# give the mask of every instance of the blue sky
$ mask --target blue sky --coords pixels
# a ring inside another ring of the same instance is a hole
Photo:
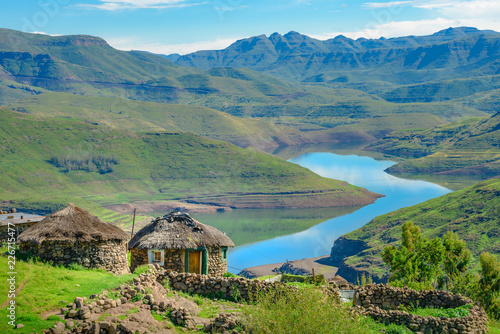
[[[284,34],[292,30],[320,39],[331,38],[341,34],[354,38],[363,37],[374,38],[429,34],[448,27],[469,26],[500,31],[500,0],[405,0],[401,1],[317,0],[207,0],[28,0],[14,1],[2,1],[0,15],[0,27],[30,32],[36,32],[54,35],[79,34],[95,35],[106,39],[113,47],[124,50],[144,50],[162,54],[179,53],[183,54],[202,49],[221,49],[238,39],[263,34],[269,35],[274,32]]]

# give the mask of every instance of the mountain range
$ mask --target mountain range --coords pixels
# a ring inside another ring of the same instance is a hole
[[[488,91],[496,91],[499,87],[500,61],[500,34],[495,31],[464,27],[443,30],[429,36],[412,36],[393,38],[368,39],[362,38],[354,40],[341,35],[324,41],[315,39],[292,31],[284,35],[276,33],[269,36],[261,35],[237,41],[225,49],[213,51],[200,51],[182,56],[175,60],[177,64],[204,69],[223,66],[229,66],[237,68],[247,68],[272,75],[290,81],[337,88],[349,88],[358,89],[380,97],[389,102],[433,102],[453,100]],[[491,113],[491,108],[472,103],[473,106]],[[457,101],[458,106],[463,104],[468,101]]]

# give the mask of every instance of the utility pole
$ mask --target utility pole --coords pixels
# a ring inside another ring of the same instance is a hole
[[[136,214],[136,208],[134,208],[133,215],[133,222],[131,234],[131,239],[132,239],[134,231],[135,222]]]

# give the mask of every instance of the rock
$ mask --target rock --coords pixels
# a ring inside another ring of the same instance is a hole
[[[67,328],[71,328],[75,325],[74,321],[70,320],[66,321],[66,326]]]
[[[14,327],[17,329],[19,329],[25,327],[23,324],[18,324]]]
[[[188,286],[185,284],[181,282],[178,282],[174,283],[173,287],[179,290],[180,290],[184,291],[188,289]]]
[[[74,318],[78,313],[78,311],[74,309],[73,309],[69,310],[69,311],[67,315],[68,318]]]
[[[84,298],[82,297],[75,297],[74,304],[75,304],[77,308],[82,308],[84,305]]]
[[[57,322],[54,326],[54,327],[50,329],[52,334],[61,334],[65,329],[65,324],[61,322]]]

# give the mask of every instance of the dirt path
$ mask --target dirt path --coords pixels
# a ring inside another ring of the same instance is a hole
[[[15,292],[15,296],[19,295],[18,294],[25,285],[27,281],[27,278],[26,280],[22,282],[16,290]],[[8,305],[11,299],[7,299],[0,307],[2,308]]]

